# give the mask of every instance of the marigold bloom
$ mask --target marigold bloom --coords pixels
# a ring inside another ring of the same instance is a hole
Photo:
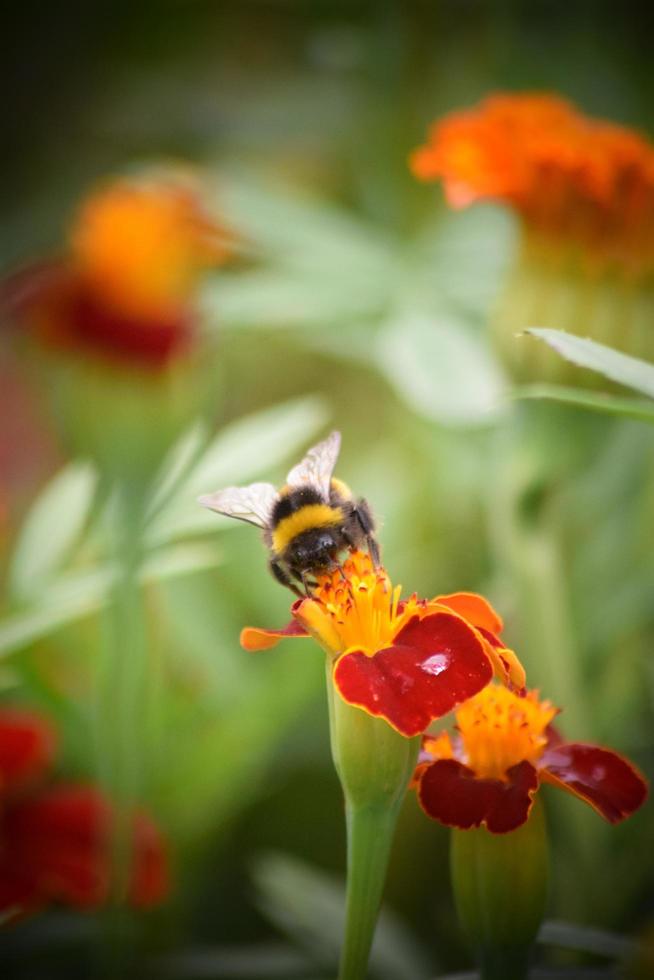
[[[332,661],[332,677],[336,689],[343,700],[385,720],[400,733],[410,738],[424,731],[431,721],[447,713],[485,686],[495,674],[504,681],[521,689],[524,685],[524,672],[513,652],[504,647],[498,637],[503,622],[483,597],[469,593],[460,593],[424,600],[413,595],[405,601],[400,598],[401,587],[393,587],[385,569],[374,567],[369,555],[356,551],[338,569],[319,578],[318,585],[311,596],[293,603],[291,624],[280,630],[244,629],[241,635],[241,644],[250,651],[273,647],[281,638],[311,636],[326,650]]]
[[[8,913],[12,919],[36,910],[52,901],[59,901],[78,907],[97,907],[108,899],[111,876],[110,842],[113,817],[111,804],[96,787],[81,784],[53,785],[45,782],[56,744],[56,735],[49,723],[33,712],[4,708],[0,712],[0,913]],[[147,814],[138,811],[132,821],[132,859],[128,899],[136,907],[147,907],[162,901],[169,889],[166,849],[161,834]]]
[[[456,737],[444,732],[435,738],[425,737],[415,780],[419,801],[427,815],[451,827],[466,829],[483,825],[493,833],[509,832],[526,822],[540,781],[548,782],[584,800],[609,822],[615,823],[632,814],[645,800],[647,791],[644,779],[626,759],[613,751],[590,744],[564,741],[550,724],[558,711],[549,701],[540,701],[536,690],[521,696],[503,687],[491,684],[456,710]]]
[[[205,268],[223,263],[229,255],[229,233],[213,224],[203,210],[198,195],[187,186],[169,180],[131,181],[124,179],[107,184],[84,200],[71,228],[69,254],[60,261],[31,266],[11,279],[5,286],[5,300],[13,314],[41,340],[52,347],[88,350],[109,358],[151,367],[161,367],[187,350],[192,342],[194,323],[193,292]]]
[[[651,272],[654,258],[654,146],[647,139],[622,126],[586,117],[565,99],[546,93],[495,94],[468,111],[454,112],[432,125],[427,144],[414,152],[411,158],[412,171],[420,180],[442,179],[448,203],[454,208],[464,208],[478,200],[489,199],[508,203],[523,217],[529,228],[547,239],[564,239],[592,253],[593,261],[600,259],[617,264],[633,273]]]

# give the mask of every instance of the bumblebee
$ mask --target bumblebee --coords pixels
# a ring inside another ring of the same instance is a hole
[[[310,449],[302,461],[289,471],[285,485],[278,491],[271,483],[256,483],[243,487],[229,487],[198,499],[201,504],[218,513],[250,523],[262,529],[264,541],[270,552],[269,567],[275,579],[301,597],[309,593],[315,575],[337,567],[339,553],[366,545],[375,565],[380,564],[379,548],[374,536],[375,524],[368,504],[363,498],[355,499],[346,484],[332,476],[340,448],[340,432],[334,431],[326,439]]]

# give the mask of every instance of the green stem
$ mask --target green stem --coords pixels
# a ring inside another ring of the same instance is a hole
[[[348,878],[346,912],[346,927],[338,980],[362,980],[365,976],[383,892],[392,841],[399,810],[399,805],[390,808],[346,807],[348,862]]]
[[[327,659],[327,683],[332,753],[345,797],[347,826],[348,874],[345,937],[338,980],[364,980],[380,906],[396,822],[417,760],[420,738],[405,738],[382,719],[372,717],[361,709],[348,704],[335,692],[332,680],[332,661]]]
[[[541,802],[536,800],[526,823],[508,834],[492,834],[483,827],[469,830],[452,830],[450,856],[453,890],[458,916],[475,949],[483,980],[524,980],[528,975],[529,955],[545,911],[548,877],[548,850],[546,826]]]
[[[113,805],[111,848],[111,904],[106,919],[106,942],[100,971],[104,977],[124,977],[128,975],[129,949],[131,942],[131,925],[127,911],[132,861],[132,815],[141,790],[144,722],[147,711],[147,639],[139,578],[143,555],[142,519],[144,494],[141,486],[124,479],[117,488],[116,521],[114,527],[116,577],[111,604],[107,614],[107,626],[98,682],[98,746],[100,778]]]

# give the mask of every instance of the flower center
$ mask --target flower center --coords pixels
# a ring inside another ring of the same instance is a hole
[[[356,648],[371,656],[379,650],[391,645],[394,637],[406,622],[422,607],[415,594],[403,603],[400,599],[401,586],[393,586],[384,568],[374,566],[368,554],[356,550],[346,560],[342,566],[320,577],[312,598],[303,602],[297,616],[307,630],[333,655],[338,655],[351,648]]]
[[[465,762],[479,777],[503,779],[508,769],[522,761],[536,762],[544,750],[547,739],[545,731],[558,710],[548,701],[539,702],[537,691],[531,691],[522,698],[501,686],[490,685],[462,705],[456,712],[456,721],[463,745]]]

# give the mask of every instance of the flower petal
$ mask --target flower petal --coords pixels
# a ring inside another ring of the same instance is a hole
[[[109,899],[110,875],[110,835],[112,808],[106,798],[93,786],[71,785],[49,790],[8,808],[2,819],[2,837],[5,844],[0,860],[0,907],[19,905],[24,912],[54,900],[78,907],[95,907]],[[147,816],[139,813],[134,816],[132,826],[132,862],[128,899],[135,906],[145,907],[161,901],[169,890],[167,859],[163,841],[157,829]]]
[[[240,636],[240,643],[243,648],[249,651],[257,651],[271,648],[277,645],[284,638],[305,637],[309,635],[300,623],[294,619],[281,629],[275,630],[252,627],[247,627],[242,630]]]
[[[408,788],[417,790],[424,771],[438,759],[454,759],[454,747],[449,734],[445,731],[441,731],[437,736],[423,735],[420,749],[415,770]]]
[[[451,594],[438,596],[432,602],[446,606],[454,612],[461,616],[477,628],[482,628],[494,634],[500,634],[503,628],[503,623],[502,619],[485,598],[475,593],[465,592],[460,592]]]
[[[337,660],[333,674],[335,686],[345,701],[362,708],[370,714],[384,719],[404,736],[411,737],[424,731],[431,721],[448,713],[458,704],[481,690],[492,679],[492,667],[479,636],[459,616],[445,612],[437,612],[423,618],[415,617],[398,633],[392,646],[383,649],[370,656],[359,650],[348,651]]]
[[[27,784],[42,776],[52,761],[56,745],[56,734],[51,725],[39,715],[29,711],[10,708],[3,708],[0,712],[0,794],[5,795],[21,789]]]
[[[646,800],[647,788],[645,780],[629,761],[615,752],[591,744],[563,742],[548,746],[539,763],[542,779],[583,799],[610,823],[616,823],[632,814]]]
[[[479,631],[487,644],[487,651],[493,665],[495,677],[508,688],[524,693],[526,686],[526,672],[514,651],[506,647],[497,636],[484,628],[479,627]]]
[[[538,786],[538,774],[531,764],[525,760],[507,771],[508,781],[477,778],[473,771],[454,759],[442,759],[424,769],[418,790],[419,803],[427,815],[448,826],[464,829],[485,825],[488,830],[494,833],[506,833],[514,830],[526,821]]]

